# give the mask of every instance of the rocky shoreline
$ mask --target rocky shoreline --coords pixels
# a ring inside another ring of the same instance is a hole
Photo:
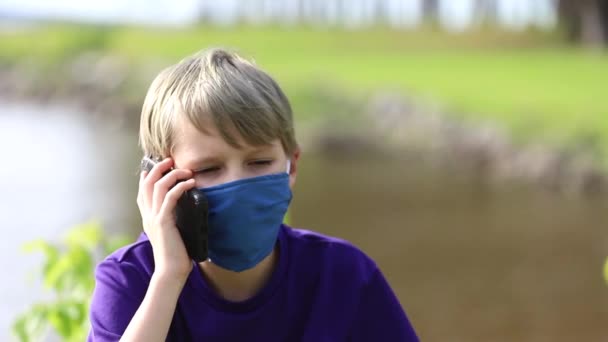
[[[437,106],[390,92],[379,92],[362,104],[357,104],[357,124],[345,129],[337,129],[335,120],[323,120],[298,131],[300,140],[307,150],[334,155],[351,155],[364,151],[375,153],[390,151],[393,155],[410,157],[438,168],[448,168],[466,172],[490,185],[517,182],[532,185],[555,193],[587,197],[605,196],[608,183],[607,173],[592,154],[580,149],[558,148],[539,143],[525,145],[517,144],[496,125],[467,123]],[[54,103],[67,103],[80,107],[85,112],[123,128],[136,129],[145,90],[153,73],[161,67],[150,64],[137,66],[136,71],[126,63],[110,56],[91,54],[82,55],[54,70],[51,78],[48,73],[36,72],[27,61],[14,65],[0,65],[0,97],[5,101],[41,104]],[[351,99],[345,98],[337,100],[346,103]]]
[[[470,123],[460,120],[437,107],[424,102],[408,99],[401,94],[377,93],[368,102],[364,113],[366,125],[365,132],[357,134],[333,134],[331,129],[322,130],[313,140],[317,150],[331,151],[336,155],[354,154],[362,149],[378,153],[384,150],[392,151],[394,157],[402,157],[440,169],[467,174],[469,178],[488,186],[498,186],[512,184],[522,184],[536,187],[542,190],[563,195],[590,198],[604,197],[608,189],[608,175],[599,162],[592,154],[580,149],[561,148],[542,143],[518,144],[496,125],[488,124]]]
[[[454,167],[465,170],[473,175],[490,183],[522,182],[554,192],[571,195],[596,196],[605,193],[608,177],[596,159],[588,151],[554,147],[548,144],[536,143],[523,145],[515,143],[505,131],[492,124],[468,123],[444,112],[440,108],[405,98],[399,95],[379,94],[370,101],[367,113],[377,132],[383,136],[397,148],[405,148],[425,155],[430,162],[441,167]]]
[[[0,65],[0,97],[8,101],[30,103],[41,105],[52,103],[65,103],[79,107],[89,114],[115,123],[120,126],[131,128],[138,125],[139,115],[148,80],[144,79],[144,65],[134,69],[125,62],[115,57],[89,53],[85,53],[64,64],[56,66],[53,70],[42,70],[38,64],[27,61],[22,61],[13,65]]]

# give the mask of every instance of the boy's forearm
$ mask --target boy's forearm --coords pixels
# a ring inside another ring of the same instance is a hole
[[[167,337],[168,332],[174,313],[177,301],[185,282],[186,281],[154,274],[151,279],[149,286],[143,301],[130,322],[120,341],[165,341]]]

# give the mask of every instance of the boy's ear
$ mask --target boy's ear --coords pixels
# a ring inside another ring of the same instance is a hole
[[[297,164],[299,160],[301,152],[299,148],[296,148],[296,149],[289,157],[291,161],[289,176],[290,178],[289,182],[290,188],[293,188],[295,184],[297,172]]]

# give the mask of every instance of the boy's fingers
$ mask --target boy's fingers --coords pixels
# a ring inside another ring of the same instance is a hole
[[[144,187],[149,191],[153,190],[153,185],[161,178],[163,174],[169,171],[173,164],[172,159],[167,158],[162,161],[153,166],[153,167],[146,175],[143,180]]]
[[[152,204],[152,208],[154,212],[158,212],[164,201],[165,196],[170,189],[175,186],[177,182],[181,180],[185,180],[192,177],[192,172],[187,169],[176,169],[171,171],[155,183],[154,188]]]
[[[165,197],[159,212],[162,215],[171,214],[179,198],[181,197],[183,193],[191,189],[195,186],[195,181],[191,178],[186,181],[176,184],[172,189],[168,191]]]
[[[170,170],[173,162],[170,158],[167,158],[153,166],[151,170],[142,175],[142,185],[140,186],[140,190],[142,193],[142,202],[146,208],[150,208],[153,204],[153,200],[154,186],[157,181],[161,178],[163,174]]]
[[[140,188],[143,184],[143,182],[146,177],[148,173],[148,171],[144,170],[140,172],[139,183]]]
[[[140,174],[139,182],[138,187],[138,192],[137,196],[136,201],[140,210],[143,209],[145,202],[144,204],[143,197],[144,197],[142,192],[143,182],[148,172],[144,170]]]

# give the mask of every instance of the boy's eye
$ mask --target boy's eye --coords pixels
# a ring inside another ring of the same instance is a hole
[[[194,171],[195,174],[206,174],[214,172],[219,170],[219,167],[207,167],[209,168],[205,168]]]
[[[272,160],[257,160],[250,162],[250,165],[256,166],[260,166],[269,165],[272,163]]]

